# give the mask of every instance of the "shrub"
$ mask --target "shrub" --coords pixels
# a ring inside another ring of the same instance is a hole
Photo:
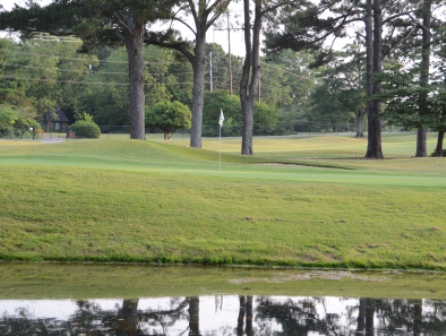
[[[169,101],[162,101],[154,105],[155,106],[151,109],[146,105],[146,127],[156,127],[160,129],[164,132],[164,139],[169,139],[176,130],[190,128],[191,124],[191,113],[190,108],[178,101],[171,102]]]
[[[69,130],[72,131],[76,132],[76,136],[80,137],[89,138],[99,138],[101,134],[101,132],[99,126],[95,123],[91,121],[86,121],[80,120],[73,124],[69,127]]]

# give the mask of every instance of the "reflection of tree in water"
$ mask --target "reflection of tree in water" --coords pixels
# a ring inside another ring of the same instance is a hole
[[[66,321],[60,321],[53,319],[42,319],[36,320],[26,311],[24,310],[20,312],[20,317],[6,317],[0,318],[0,335],[15,336],[34,336],[38,335],[53,336],[58,336],[71,334],[69,323]]]
[[[243,336],[245,331],[247,336],[254,336],[253,321],[253,296],[239,296],[239,311],[237,323],[237,327],[236,332],[237,336]],[[246,325],[243,324],[246,320]]]
[[[330,307],[324,298],[300,298],[278,299],[266,297],[238,296],[239,308],[237,316],[237,326],[228,333],[239,336],[270,335],[332,335],[355,336],[388,336],[392,335],[431,336],[445,335],[446,325],[446,302],[423,300],[369,299],[364,298],[353,300],[334,302]],[[189,297],[185,298],[173,298],[168,301],[164,300],[164,310],[152,308],[148,309],[138,309],[139,299],[127,299],[122,301],[122,306],[118,304],[114,309],[102,309],[93,301],[77,301],[77,312],[66,321],[51,319],[35,319],[25,310],[20,311],[13,317],[0,318],[0,335],[17,336],[63,336],[84,334],[90,336],[135,336],[172,334],[172,327],[181,326],[184,330],[175,329],[174,335],[195,336],[202,335],[199,318],[200,308],[200,301],[198,297]],[[344,310],[329,313],[337,304]],[[229,330],[224,328],[214,333],[221,335]],[[226,324],[234,326],[234,321],[226,321]]]
[[[54,319],[34,319],[30,314],[25,311],[20,313],[19,317],[5,317],[0,320],[0,335],[23,336],[60,336],[84,334],[90,336],[133,336],[156,335],[166,335],[166,329],[174,324],[179,320],[188,320],[188,315],[185,309],[189,304],[191,299],[172,299],[170,303],[170,308],[166,310],[138,310],[138,299],[133,299],[123,300],[122,307],[115,310],[103,310],[93,302],[87,301],[77,301],[78,310],[68,321],[61,321]],[[153,327],[161,327],[162,331],[160,334],[156,332]],[[198,326],[198,319],[194,322]]]
[[[393,333],[403,331],[408,335],[418,336],[422,335],[439,336],[445,335],[446,331],[446,306],[444,302],[438,302],[427,300],[398,300],[386,299],[384,300],[376,300],[376,317],[378,321],[377,328],[386,329],[385,335],[393,335]]]
[[[308,335],[312,332],[317,332],[322,335],[344,335],[339,329],[339,315],[327,313],[320,317],[315,306],[319,304],[325,305],[324,299],[316,298],[307,298],[296,301],[289,299],[283,302],[279,302],[271,300],[267,297],[259,298],[258,314],[257,318],[264,322],[262,329],[268,328],[266,321],[270,323],[272,320],[281,325],[283,331],[274,333],[277,335],[289,335],[304,336]]]
[[[274,301],[268,298],[259,298],[258,314],[259,326],[265,332],[272,320],[281,325],[283,331],[274,333],[277,335],[307,335],[314,333],[321,335],[367,336],[408,335],[419,336],[423,335],[436,336],[445,335],[446,327],[446,303],[423,300],[397,300],[387,299],[381,300],[360,298],[357,305],[346,307],[346,323],[342,322],[340,314],[326,314],[318,314],[316,306],[321,304],[324,308],[324,299],[307,298],[296,301],[290,299],[283,302]]]

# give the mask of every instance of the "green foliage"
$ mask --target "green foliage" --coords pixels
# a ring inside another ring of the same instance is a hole
[[[254,109],[254,134],[259,135],[265,135],[273,133],[276,130],[279,116],[277,108],[270,106],[265,103],[261,102],[260,103],[256,102]]]
[[[18,117],[18,112],[10,106],[8,105],[0,105],[0,127],[8,127],[13,125],[15,121]]]
[[[189,108],[178,101],[171,102],[169,101],[162,101],[156,104],[155,104],[153,108],[146,107],[146,127],[155,127],[161,129],[164,133],[164,138],[169,139],[176,130],[190,128],[192,114]]]
[[[444,81],[432,78],[429,84],[425,87],[421,87],[417,75],[418,69],[403,70],[401,65],[393,64],[384,72],[380,74],[379,79],[383,81],[383,88],[381,93],[377,96],[385,105],[383,117],[390,124],[400,126],[406,129],[431,128],[446,129],[446,91]],[[426,99],[425,110],[420,114],[420,99]]]
[[[223,111],[225,119],[222,131],[222,135],[225,136],[240,135],[242,121],[240,99],[238,95],[230,95],[228,91],[224,90],[220,90],[212,92],[205,92],[204,98],[203,117],[203,136],[218,136],[219,132],[219,128],[218,123],[221,109]]]
[[[91,121],[87,121],[81,120],[73,124],[69,127],[69,130],[76,132],[76,136],[79,137],[90,138],[94,138],[96,139],[100,137],[101,133],[99,126],[95,123]]]
[[[84,111],[84,112],[78,115],[77,120],[78,121],[94,122],[93,121],[93,116],[89,114]]]

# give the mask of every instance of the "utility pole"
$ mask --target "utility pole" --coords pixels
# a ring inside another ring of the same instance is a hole
[[[230,15],[228,10],[227,15],[227,23],[228,41],[228,45],[229,65],[229,87],[230,95],[234,94],[233,93],[233,86],[232,67],[232,62],[231,47],[231,43],[230,24]]]
[[[259,69],[259,76],[258,91],[258,101],[260,104],[261,100],[261,72]],[[259,57],[260,59],[260,54]],[[259,63],[260,65],[260,60]]]
[[[210,92],[213,92],[213,72],[212,55],[213,55],[212,50],[209,54],[210,66]]]

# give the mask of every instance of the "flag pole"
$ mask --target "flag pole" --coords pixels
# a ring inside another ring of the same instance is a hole
[[[221,132],[222,126],[219,126],[219,171],[221,171]]]
[[[221,132],[224,120],[224,117],[223,112],[221,107],[220,111],[220,115],[218,125],[219,123],[219,173],[221,170]]]

